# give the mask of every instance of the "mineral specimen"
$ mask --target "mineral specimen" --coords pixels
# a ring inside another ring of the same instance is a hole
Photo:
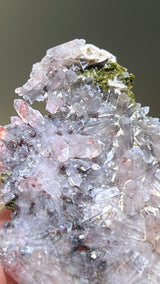
[[[149,108],[136,103],[132,91],[133,75],[128,73],[126,68],[119,65],[113,55],[106,51],[85,43],[85,40],[74,40],[48,50],[46,55],[41,62],[34,65],[28,82],[20,88],[16,89],[16,93],[24,99],[14,100],[14,106],[19,116],[11,117],[11,124],[0,128],[0,193],[1,207],[5,206],[12,209],[12,220],[3,224],[0,233],[0,254],[3,267],[6,272],[20,284],[91,284],[160,283],[160,120],[148,116]],[[46,101],[46,115],[44,116],[29,105],[37,101]]]

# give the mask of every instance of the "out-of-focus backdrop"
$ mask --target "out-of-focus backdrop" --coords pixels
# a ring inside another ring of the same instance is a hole
[[[51,47],[75,38],[85,38],[88,43],[92,43],[111,52],[116,55],[120,64],[128,68],[128,70],[136,75],[134,90],[136,96],[136,100],[144,106],[150,105],[152,116],[160,117],[160,0],[79,0],[0,0],[0,124],[2,125],[10,123],[9,117],[16,114],[13,109],[14,90],[17,87],[25,83],[29,76],[33,63],[40,61],[44,55],[46,50]]]

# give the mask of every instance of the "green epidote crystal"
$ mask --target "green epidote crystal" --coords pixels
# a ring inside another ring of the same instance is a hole
[[[7,202],[6,204],[4,203],[0,204],[0,210],[1,212],[4,208],[5,207],[10,210],[14,210],[14,202],[12,201]],[[0,176],[0,184],[4,184],[8,179],[11,174],[9,173],[1,173]]]
[[[0,174],[0,184],[3,183],[5,183],[10,175],[12,174],[9,173],[4,173]]]
[[[109,85],[109,80],[113,80],[116,79],[124,83],[127,87],[127,93],[130,98],[130,103],[135,103],[135,97],[133,92],[132,91],[133,85],[133,81],[135,77],[132,73],[128,73],[126,68],[122,67],[121,65],[116,62],[114,62],[110,61],[110,62],[102,64],[97,64],[97,65],[93,67],[94,66],[89,67],[84,70],[81,69],[76,73],[81,76],[86,77],[92,78],[94,83],[98,84],[98,85],[101,89],[103,92],[107,92],[110,86]]]
[[[8,202],[5,204],[5,207],[9,210],[10,210],[14,211],[15,209],[15,204],[14,200],[12,200]]]

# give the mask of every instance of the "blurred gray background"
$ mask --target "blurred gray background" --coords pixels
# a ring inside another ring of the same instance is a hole
[[[22,85],[28,78],[33,63],[41,60],[47,49],[64,42],[77,38],[85,38],[88,43],[92,43],[111,52],[116,55],[120,64],[128,68],[128,70],[136,75],[134,90],[137,101],[142,103],[143,106],[150,105],[151,109],[150,115],[160,117],[160,91],[159,89],[160,77],[160,0],[79,0],[0,0],[0,124],[2,125],[10,123],[9,117],[15,114],[13,107],[13,99],[17,97],[14,93],[15,88]]]

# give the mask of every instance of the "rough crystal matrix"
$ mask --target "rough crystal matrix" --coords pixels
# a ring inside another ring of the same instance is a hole
[[[126,69],[118,64],[115,57],[106,51],[85,43],[85,40],[74,40],[48,50],[46,55],[41,62],[34,65],[28,82],[20,88],[16,89],[16,93],[24,99],[14,100],[14,106],[19,116],[11,117],[11,124],[0,128],[0,195],[1,205],[12,209],[12,220],[3,224],[0,234],[0,242],[1,260],[5,271],[9,274],[20,284],[79,284],[160,283],[160,123],[158,119],[147,116],[149,109],[135,102],[132,91],[133,75],[128,73]],[[46,101],[46,114],[44,117],[38,110],[32,109],[31,104],[35,101]]]

